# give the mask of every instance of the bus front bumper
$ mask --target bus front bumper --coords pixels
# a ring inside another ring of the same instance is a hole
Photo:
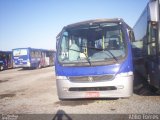
[[[57,85],[57,90],[59,99],[69,99],[86,98],[117,98],[128,97],[132,96],[133,92],[133,75],[129,75],[127,76],[116,76],[114,79],[106,81],[104,79],[103,83],[102,81],[98,82],[78,83],[72,82],[66,78],[65,80],[63,76],[63,79],[59,79],[59,77],[56,81]]]
[[[28,63],[26,64],[13,64],[13,67],[16,68],[27,68],[32,66]]]

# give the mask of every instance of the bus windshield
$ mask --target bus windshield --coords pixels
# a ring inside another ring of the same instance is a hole
[[[17,49],[13,50],[13,56],[20,56],[27,55],[27,49]]]
[[[60,63],[65,64],[80,64],[78,63],[84,64],[88,63],[94,65],[94,64],[99,65],[107,64],[117,62],[120,60],[124,59],[126,55],[126,42],[125,42],[121,24],[119,23],[111,23],[107,22],[109,23],[98,23],[90,25],[81,25],[73,27],[66,27],[62,35],[60,42],[58,53],[59,58],[58,59]]]

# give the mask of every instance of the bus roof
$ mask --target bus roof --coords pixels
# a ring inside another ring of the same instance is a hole
[[[13,51],[0,51],[0,53],[11,53]]]
[[[116,23],[121,22],[124,24],[125,24],[128,29],[132,30],[132,28],[127,24],[126,24],[122,18],[117,18],[109,19],[103,18],[105,19],[95,19],[84,21],[71,24],[67,25],[68,26],[63,27],[63,29],[75,27],[86,25],[90,25],[98,23],[112,22],[118,22]],[[59,36],[61,32],[56,36],[58,37]]]
[[[55,52],[55,50],[42,49],[40,48],[41,49],[37,48],[25,47],[27,48],[15,48],[11,50],[23,49],[29,49],[36,50],[47,51],[51,51]]]
[[[90,24],[88,25],[96,23],[110,22],[123,22],[123,20],[119,18],[115,18],[113,19],[101,19],[89,20],[75,23],[65,26],[68,28],[72,27],[76,27],[80,25],[83,25]]]

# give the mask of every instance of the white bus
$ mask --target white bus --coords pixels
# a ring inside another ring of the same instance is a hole
[[[140,70],[139,67],[135,67],[137,68],[136,70],[144,81],[157,88],[160,88],[160,0],[150,0],[145,8],[143,12],[134,26],[133,29],[135,37],[135,41],[133,41],[134,47],[137,48],[133,50],[134,55],[138,58],[138,57],[141,59],[135,59],[140,61],[134,63],[138,66],[142,65]],[[137,43],[140,45],[136,45],[139,47],[135,47],[135,43]]]

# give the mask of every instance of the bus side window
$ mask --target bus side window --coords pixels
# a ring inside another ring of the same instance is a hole
[[[148,41],[148,55],[156,55],[156,41],[157,37],[156,39],[157,35],[157,30],[156,25],[152,25],[150,22],[149,26],[149,30]]]
[[[39,54],[37,50],[35,53],[35,57],[38,58],[39,56]]]
[[[34,58],[35,56],[35,55],[34,51],[31,51],[31,57]]]
[[[2,54],[0,52],[0,59],[2,59]]]
[[[60,57],[62,59],[68,58],[68,50],[69,46],[68,39],[68,35],[67,34],[69,33],[65,32],[64,33],[62,40],[61,48]]]
[[[38,52],[38,56],[40,59],[41,55],[41,52],[39,50]]]
[[[50,53],[48,52],[46,52],[46,57],[50,57]]]

